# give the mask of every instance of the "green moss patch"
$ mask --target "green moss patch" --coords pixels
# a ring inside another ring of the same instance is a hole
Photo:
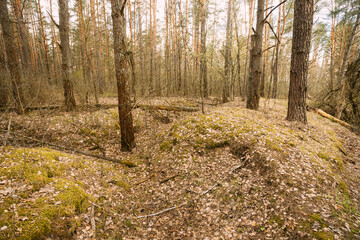
[[[74,169],[74,162],[69,155],[48,149],[43,148],[27,149],[20,149],[7,147],[0,149],[4,152],[0,157],[0,178],[12,180],[8,188],[12,190],[2,196],[2,202],[0,209],[0,228],[4,229],[0,233],[0,239],[10,239],[14,238],[23,239],[44,239],[49,238],[67,239],[72,238],[74,232],[81,222],[79,215],[85,212],[89,206],[89,199],[93,198],[84,192],[79,181],[73,181],[63,178],[63,174],[68,170]],[[81,160],[77,159],[75,166],[81,168],[86,166]]]

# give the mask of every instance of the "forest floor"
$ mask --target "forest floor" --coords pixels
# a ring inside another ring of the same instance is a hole
[[[86,108],[69,113],[56,110],[39,110],[20,116],[13,113],[0,113],[0,239],[187,239],[360,239],[360,137],[341,126],[312,112],[308,112],[308,126],[286,121],[286,101],[262,101],[260,111],[247,110],[243,102],[237,99],[233,102],[214,106],[205,104],[205,113],[170,112],[138,109],[133,110],[137,147],[130,153],[121,152],[117,108],[107,109]],[[198,105],[197,99],[161,98],[148,100],[146,104],[156,104],[194,107]],[[48,143],[133,163],[135,167],[110,162],[59,149]],[[115,103],[116,99],[104,99],[102,103]]]

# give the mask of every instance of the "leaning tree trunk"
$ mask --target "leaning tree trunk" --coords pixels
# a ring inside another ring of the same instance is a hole
[[[339,82],[343,83],[342,87],[342,90],[339,99],[338,98],[338,103],[336,107],[336,114],[335,114],[338,119],[340,119],[346,104],[346,94],[348,90],[349,86],[349,84],[346,80],[342,80],[344,79],[345,71],[345,69],[350,51],[351,47],[353,44],[357,28],[359,26],[360,22],[360,9],[359,7],[356,20],[346,47],[344,55],[343,60],[339,74]]]
[[[11,24],[11,21],[9,17],[7,5],[5,0],[0,0],[0,21],[2,28],[3,36],[5,44],[7,59],[8,68],[9,68],[11,76],[12,94],[14,99],[16,110],[18,114],[24,114],[24,100],[22,88],[20,69],[19,63],[16,51],[15,43],[14,38],[15,38]]]
[[[76,105],[72,84],[70,80],[70,55],[69,32],[69,17],[68,0],[59,0],[59,21],[60,39],[61,43],[62,63],[62,75],[64,91],[65,105],[67,111],[70,111],[74,109]]]
[[[288,105],[287,120],[292,121],[298,121],[307,124],[306,109],[307,76],[309,63],[309,54],[310,50],[313,21],[314,7],[314,0],[295,0],[294,11],[293,36],[292,41],[291,67],[290,74],[290,83],[288,99]]]
[[[260,96],[260,83],[262,72],[261,64],[262,62],[262,43],[264,23],[264,0],[258,0],[257,18],[256,31],[251,37],[251,52],[249,66],[248,92],[247,97],[247,101],[246,108],[257,110],[259,108]]]
[[[135,146],[135,141],[133,124],[133,120],[131,112],[131,106],[130,101],[129,94],[127,90],[127,84],[129,76],[129,55],[127,52],[125,41],[126,30],[125,27],[126,22],[124,14],[124,10],[126,2],[126,0],[121,6],[118,0],[111,0],[111,4],[113,24],[114,47],[115,69],[117,82],[118,94],[118,104],[119,118],[121,133],[121,151],[131,151]]]

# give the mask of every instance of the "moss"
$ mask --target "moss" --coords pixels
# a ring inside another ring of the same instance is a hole
[[[322,152],[318,152],[317,155],[319,157],[322,159],[326,160],[327,161],[331,160],[330,159],[330,156],[327,154]]]
[[[127,191],[130,191],[130,184],[126,182],[120,178],[116,178],[108,182],[111,183],[122,188]]]
[[[59,161],[60,157],[65,155],[53,150],[48,149],[44,148],[26,149],[21,149],[11,148],[9,153],[1,158],[1,162],[5,165],[0,170],[0,175],[4,175],[8,178],[13,179],[20,179],[24,180],[25,184],[33,185],[34,191],[41,189],[40,188],[51,181],[49,180],[54,177],[60,176],[61,174],[67,167],[65,163]]]
[[[346,183],[344,181],[340,181],[338,184],[338,188],[345,196],[349,196],[348,189]]]
[[[333,240],[335,239],[333,234],[329,232],[319,231],[317,232],[313,232],[313,234],[312,234],[316,239],[323,240]]]
[[[160,150],[163,151],[168,151],[172,149],[172,146],[171,141],[165,141],[161,144],[160,145]]]
[[[14,238],[14,234],[20,239],[44,239],[50,236],[57,238],[64,239],[71,238],[71,234],[80,223],[75,217],[77,214],[85,212],[89,204],[88,200],[93,198],[86,194],[80,186],[84,184],[80,182],[74,182],[59,178],[63,171],[71,167],[72,163],[65,163],[60,161],[60,156],[66,157],[66,155],[52,150],[40,148],[32,149],[23,149],[7,148],[6,153],[1,158],[3,168],[0,169],[1,173],[10,178],[22,180],[25,184],[30,186],[31,191],[36,191],[47,184],[46,189],[54,188],[56,194],[47,194],[45,189],[45,196],[39,198],[34,201],[24,201],[19,199],[5,198],[0,208],[0,226],[8,226],[8,229],[0,232],[0,239]],[[22,221],[13,222],[13,213],[10,209],[12,204],[16,204],[19,217]],[[24,200],[31,194],[26,190],[17,194]]]
[[[266,139],[266,146],[270,149],[275,150],[273,151],[283,152],[283,150],[278,143],[273,140]]]

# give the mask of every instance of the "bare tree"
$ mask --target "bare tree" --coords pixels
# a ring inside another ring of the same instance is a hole
[[[59,21],[60,39],[61,43],[62,63],[62,74],[64,93],[66,111],[70,111],[74,109],[76,105],[72,84],[70,80],[70,54],[69,31],[69,15],[68,0],[59,0]]]
[[[119,118],[121,133],[121,151],[131,151],[135,146],[135,140],[133,124],[133,120],[131,112],[131,106],[128,92],[127,87],[129,76],[129,54],[127,53],[127,49],[125,41],[126,33],[125,24],[126,26],[126,20],[124,14],[124,9],[126,5],[126,0],[122,1],[122,5],[119,0],[111,0],[111,4],[113,24],[114,47],[115,67],[116,77],[117,81],[118,97],[118,104]]]
[[[291,59],[290,82],[288,101],[288,105],[287,120],[292,121],[298,121],[307,124],[306,109],[307,76],[309,63],[309,54],[310,50],[313,21],[314,7],[314,0],[295,0],[294,7],[294,20],[293,27],[292,50]]]

